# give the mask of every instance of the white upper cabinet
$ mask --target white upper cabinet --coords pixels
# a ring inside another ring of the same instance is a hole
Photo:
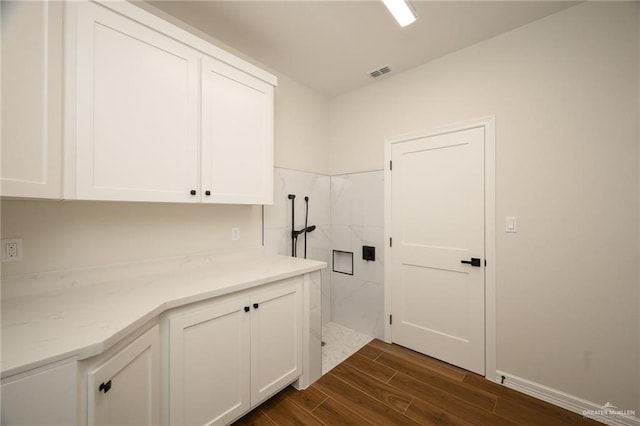
[[[199,183],[199,143],[197,135],[198,115],[198,54],[195,50],[137,22],[93,3],[82,3],[77,6],[76,83],[75,127],[75,156],[70,163],[75,163],[75,179],[69,179],[69,190],[77,199],[151,201],[191,201],[198,195],[191,195],[191,190],[197,191]]]
[[[273,86],[261,80],[214,59],[206,57],[202,61],[202,161],[204,200],[217,203],[272,204],[273,166]]]
[[[58,2],[45,2],[3,1],[0,4],[2,20],[2,35],[1,39],[2,65],[1,164],[1,195],[17,197],[61,198],[62,156],[62,53],[63,49],[62,4]]]
[[[273,97],[275,77],[125,1],[67,3],[66,24],[67,105],[64,198],[93,200],[195,202],[261,204],[272,203]]]

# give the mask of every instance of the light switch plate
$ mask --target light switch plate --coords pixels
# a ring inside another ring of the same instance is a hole
[[[517,223],[517,218],[513,216],[509,217],[505,217],[505,232],[510,233],[516,233],[518,232]]]

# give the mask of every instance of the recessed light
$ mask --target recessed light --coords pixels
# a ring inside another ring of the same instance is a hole
[[[382,0],[386,7],[392,14],[401,27],[404,27],[416,21],[416,15],[410,3],[406,0]]]

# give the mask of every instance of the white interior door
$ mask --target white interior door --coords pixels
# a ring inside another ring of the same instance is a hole
[[[485,358],[485,304],[484,165],[485,138],[483,126],[393,144],[391,150],[393,169],[391,173],[391,224],[392,246],[390,250],[391,305],[393,320],[391,332],[393,342],[480,374],[484,374]]]

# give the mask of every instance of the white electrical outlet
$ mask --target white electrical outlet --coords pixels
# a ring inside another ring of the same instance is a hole
[[[23,245],[22,239],[2,239],[0,244],[1,246],[1,258],[2,262],[21,261],[23,256]]]
[[[231,228],[231,239],[232,241],[236,241],[240,240],[240,228],[234,227],[235,228]]]

